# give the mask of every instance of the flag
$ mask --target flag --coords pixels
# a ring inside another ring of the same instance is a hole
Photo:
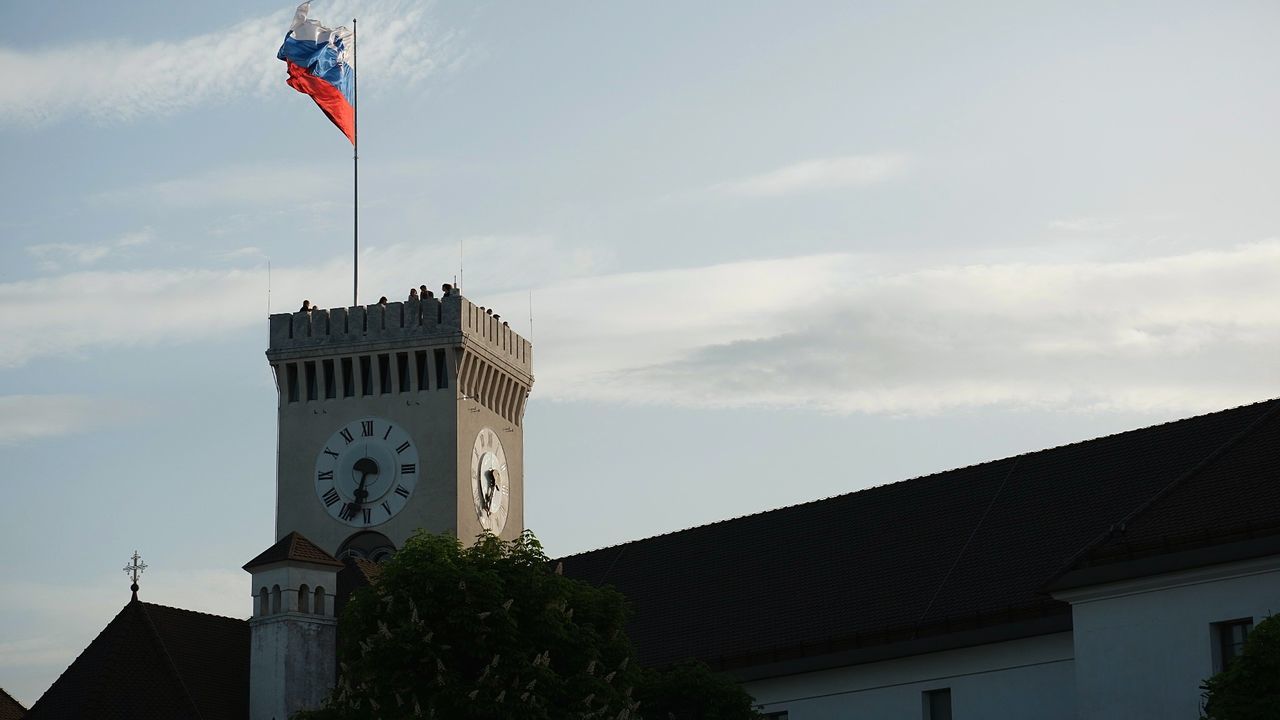
[[[354,83],[354,34],[345,26],[331,29],[308,17],[310,1],[298,5],[293,22],[278,53],[278,58],[285,61],[288,67],[288,85],[312,98],[329,119],[344,133],[351,142],[355,144],[355,115],[353,99]]]

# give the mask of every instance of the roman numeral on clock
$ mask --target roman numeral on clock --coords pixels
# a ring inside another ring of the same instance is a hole
[[[345,504],[340,513],[340,518],[346,521],[350,521],[354,519],[359,508],[357,505],[350,503]]]
[[[354,439],[352,433],[347,429],[345,428],[340,431],[340,434],[346,442],[347,444],[351,444]]]
[[[410,443],[407,440],[400,445],[396,448],[397,454],[403,453],[407,449],[410,447]]]
[[[335,473],[331,470],[326,471],[319,471],[317,477],[317,481],[323,481],[325,480],[332,481]]]
[[[367,437],[372,436],[374,431],[374,422],[371,420],[361,421],[362,429],[362,436]]]
[[[410,491],[402,485],[397,485],[397,486],[394,492],[401,497],[408,498],[410,494]]]
[[[324,454],[332,456],[335,460],[339,458],[339,453],[331,450],[326,447],[323,452]]]
[[[393,428],[389,425],[384,435],[383,439],[386,440],[389,438],[390,433]]]
[[[381,504],[382,509],[386,512],[388,516],[392,516],[392,512],[388,502],[384,500]]]
[[[371,516],[372,512],[370,508],[363,508],[363,523],[367,525],[372,522]]]
[[[416,472],[416,464],[402,464],[401,469],[401,474],[410,474]]]
[[[342,499],[334,488],[330,488],[323,496],[323,501],[326,507],[331,507]]]

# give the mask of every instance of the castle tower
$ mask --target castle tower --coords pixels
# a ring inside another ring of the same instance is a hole
[[[486,531],[510,540],[523,532],[523,413],[532,382],[530,345],[497,316],[449,289],[443,297],[327,310],[312,309],[270,316],[269,358],[278,388],[277,543],[243,567],[251,573],[255,612],[251,621],[250,720],[281,720],[299,710],[319,706],[335,682],[336,644],[335,595],[343,557],[382,560],[418,529],[453,533],[466,542]]]
[[[251,720],[281,720],[300,710],[319,707],[334,684],[336,673],[336,635],[335,599],[337,575],[344,565],[296,532],[289,534],[242,567],[251,574],[254,591],[254,612],[250,622],[250,661],[249,700]]]
[[[530,345],[497,316],[453,291],[445,295],[392,303],[271,315],[268,358],[275,374],[278,393],[277,539],[297,531],[336,557],[359,556],[377,561],[399,547],[417,529],[454,533],[466,543],[485,530],[509,540],[523,532],[523,413],[532,382]]]

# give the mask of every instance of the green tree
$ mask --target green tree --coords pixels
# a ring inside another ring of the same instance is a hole
[[[1274,720],[1280,717],[1280,616],[1272,616],[1256,625],[1250,633],[1240,656],[1236,658],[1221,672],[1208,679],[1202,686],[1205,698],[1205,717],[1211,720]]]
[[[754,709],[754,700],[739,684],[728,678],[714,674],[703,662],[689,661],[665,668],[643,670],[635,694],[639,700],[642,714],[650,720],[744,720],[761,717]]]
[[[624,628],[627,616],[626,599],[613,588],[600,588],[562,576],[551,564],[534,535],[528,531],[512,542],[485,535],[469,548],[450,535],[416,534],[384,565],[377,583],[356,593],[344,609],[340,620],[339,681],[323,709],[296,714],[294,720],[348,720],[413,718],[538,720],[590,718],[635,719],[642,717],[641,701],[649,698],[661,712],[646,716],[659,720],[670,717],[751,718],[750,699],[737,685],[709,674],[692,676],[686,669],[667,674],[639,669]],[[707,697],[727,697],[750,714],[701,714]],[[665,692],[671,699],[658,704]]]

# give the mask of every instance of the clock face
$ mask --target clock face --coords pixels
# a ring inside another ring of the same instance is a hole
[[[473,448],[470,482],[477,516],[483,529],[494,534],[500,534],[505,525],[510,505],[510,482],[505,454],[497,434],[489,428],[484,428],[477,435]]]
[[[331,517],[353,527],[372,527],[388,521],[404,508],[415,487],[419,471],[419,457],[410,435],[395,423],[379,417],[366,417],[351,422],[340,428],[326,441],[316,460],[315,490],[319,501]]]

